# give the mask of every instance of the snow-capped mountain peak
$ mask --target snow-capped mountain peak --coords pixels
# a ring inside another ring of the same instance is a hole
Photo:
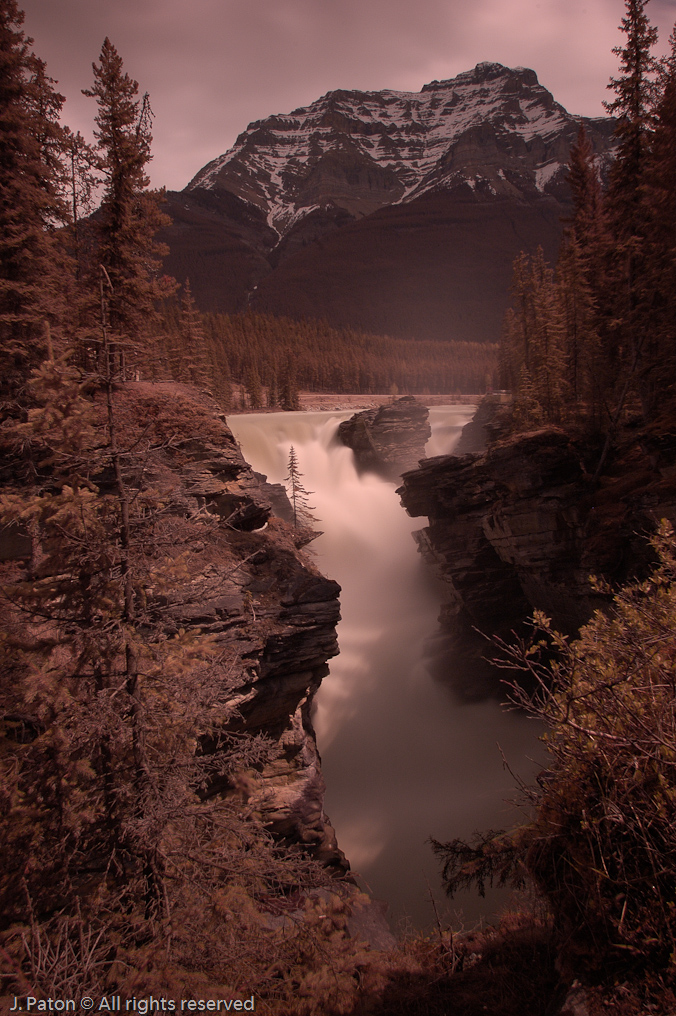
[[[569,114],[540,83],[534,70],[485,62],[448,80],[429,82],[419,92],[332,90],[306,107],[251,123],[228,152],[209,163],[193,179],[186,190],[204,189],[229,192],[264,211],[269,225],[282,237],[313,211],[335,209],[357,218],[385,205],[411,201],[431,191],[463,188],[469,200],[488,200],[502,196],[530,200],[562,190],[570,146],[576,136],[580,119]],[[607,117],[583,122],[599,154],[609,153],[612,122]]]

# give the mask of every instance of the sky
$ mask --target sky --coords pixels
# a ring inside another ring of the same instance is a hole
[[[306,105],[332,89],[419,91],[429,80],[449,78],[484,61],[534,68],[541,83],[573,114],[602,117],[609,79],[617,72],[617,60],[611,50],[625,39],[618,29],[625,7],[619,0],[292,0],[17,0],[25,13],[25,30],[65,99],[63,121],[91,140],[96,101],[80,94],[93,83],[92,62],[97,60],[106,35],[123,58],[125,70],[138,81],[141,94],[148,90],[154,115],[153,160],[149,169],[152,185],[181,190],[204,164],[228,150],[249,122]],[[659,54],[668,51],[668,38],[676,20],[676,0],[650,0],[647,13],[660,32]]]

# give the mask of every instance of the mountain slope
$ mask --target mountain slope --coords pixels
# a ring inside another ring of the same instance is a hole
[[[206,308],[234,310],[248,306],[295,315],[325,316],[332,322],[407,335],[494,340],[505,302],[511,262],[522,247],[532,249],[541,243],[549,255],[555,251],[561,234],[560,218],[567,210],[566,163],[580,123],[552,98],[532,70],[485,62],[453,79],[425,85],[420,93],[333,91],[304,108],[250,124],[231,150],[205,166],[180,195],[170,195],[169,210],[176,225],[164,236],[173,251],[166,267],[181,279],[189,273],[197,300]],[[603,173],[612,156],[612,120],[583,119]],[[428,309],[426,324],[421,321],[422,306]]]

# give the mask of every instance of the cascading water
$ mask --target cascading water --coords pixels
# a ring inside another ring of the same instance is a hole
[[[419,556],[410,532],[420,524],[406,515],[395,492],[396,485],[371,474],[358,475],[351,451],[335,441],[337,426],[350,412],[237,415],[228,420],[248,462],[275,483],[287,477],[290,446],[294,447],[322,536],[311,544],[322,572],[341,583],[341,622],[338,629],[340,651],[317,696],[314,722],[327,789],[326,807],[343,851],[372,893],[390,904],[390,913],[424,927],[433,919],[430,892],[440,913],[447,911],[437,863],[427,839],[469,838],[478,829],[509,827],[518,816],[505,799],[514,795],[514,779],[503,763],[527,777],[534,767],[525,757],[535,750],[533,725],[519,713],[503,711],[495,700],[461,704],[445,685],[431,677],[424,663],[424,642],[434,633],[442,593]],[[434,407],[430,412],[432,434],[426,454],[450,453],[474,406]],[[451,906],[470,924],[495,909],[495,896],[487,904],[468,894]]]

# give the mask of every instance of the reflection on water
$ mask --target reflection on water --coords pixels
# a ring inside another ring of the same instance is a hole
[[[430,836],[442,840],[470,836],[475,830],[508,826],[517,818],[514,807],[504,801],[514,794],[514,780],[502,762],[527,777],[535,766],[524,757],[538,751],[533,723],[517,713],[503,711],[496,700],[461,704],[427,672],[423,660],[425,640],[435,632],[441,594],[419,557],[410,533],[425,520],[411,520],[401,507],[393,484],[371,474],[357,475],[350,450],[334,442],[338,423],[352,414],[324,412],[233,416],[228,421],[251,465],[277,483],[287,475],[288,454],[292,443],[324,534],[312,544],[323,572],[341,584],[340,652],[318,694],[314,720],[327,788],[326,807],[344,852],[376,896],[388,900],[393,916],[409,916],[416,925],[425,926],[433,919],[429,890],[444,910],[437,863],[427,842]],[[433,431],[426,454],[448,454],[475,407],[435,407],[429,412]],[[466,894],[459,904],[469,924],[496,906]]]

